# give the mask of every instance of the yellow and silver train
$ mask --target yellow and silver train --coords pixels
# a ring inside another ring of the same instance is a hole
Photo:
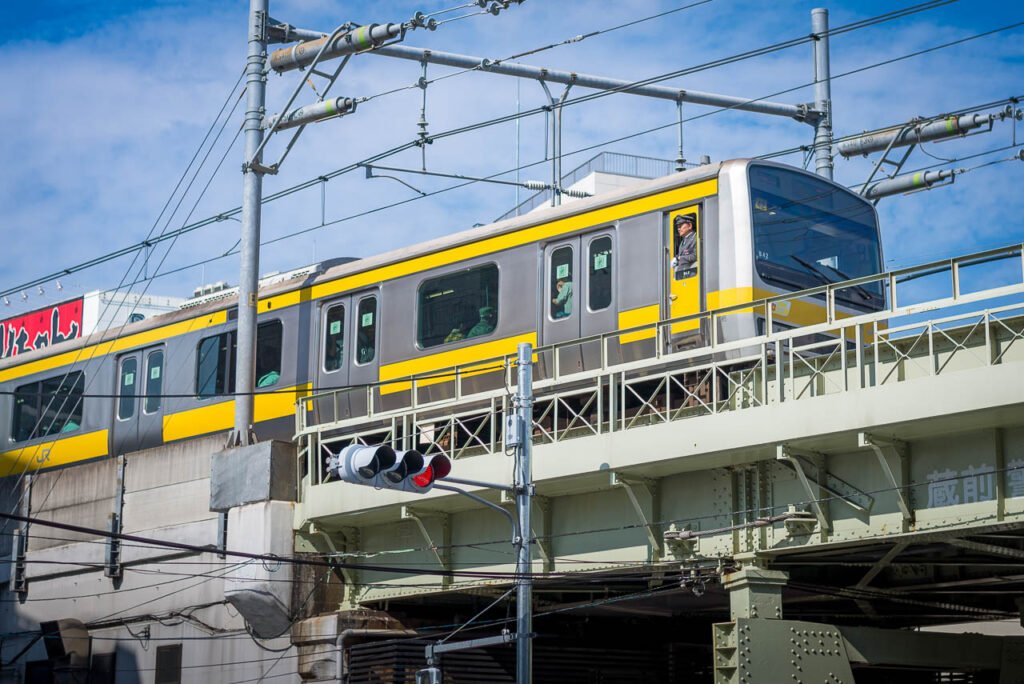
[[[259,304],[255,430],[260,437],[291,438],[296,397],[318,390],[382,382],[377,398],[384,404],[400,403],[410,390],[403,378],[514,353],[520,341],[543,346],[752,301],[779,294],[880,273],[882,261],[877,216],[871,204],[838,184],[788,166],[751,160],[734,160],[699,168],[372,257],[314,269],[313,274],[262,289]],[[0,361],[0,476],[79,462],[230,429],[233,419],[236,306],[231,298],[153,318]],[[685,213],[696,217],[697,259],[693,268],[673,268],[679,238],[672,219]],[[839,305],[850,312],[879,310],[885,305],[882,286],[868,285],[837,292]],[[727,317],[718,338],[741,339],[763,331],[764,319],[753,310],[747,315]],[[805,323],[825,306],[812,300],[773,314],[778,325]],[[672,333],[699,334],[696,323],[681,323]],[[621,337],[620,353],[634,342]],[[576,363],[588,363],[582,351]]]

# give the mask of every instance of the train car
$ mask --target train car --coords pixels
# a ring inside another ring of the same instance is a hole
[[[404,378],[439,373],[437,378],[416,383],[428,400],[451,391],[443,371],[514,352],[520,342],[543,346],[634,327],[881,272],[882,261],[877,216],[872,205],[843,187],[806,172],[775,163],[735,160],[706,166],[380,255],[313,270],[309,275],[262,288],[258,305],[256,431],[261,438],[291,438],[296,398],[319,389],[373,385],[323,409],[336,418],[362,414],[370,401],[388,408],[408,401],[411,384]],[[237,306],[230,297],[0,361],[0,476],[65,465],[232,428]],[[846,312],[880,310],[885,304],[881,286],[867,285],[843,290],[837,297]],[[763,332],[764,318],[753,309],[722,321],[718,339],[743,339]],[[808,298],[774,314],[777,325],[802,324],[819,317],[825,302]],[[582,344],[567,347],[564,358],[541,357],[540,373],[550,373],[555,362],[585,369],[601,352]],[[653,331],[622,334],[612,353],[627,359],[653,344]],[[688,216],[696,230],[694,263],[680,263],[678,216]],[[678,346],[707,334],[694,319],[672,324],[669,342]]]

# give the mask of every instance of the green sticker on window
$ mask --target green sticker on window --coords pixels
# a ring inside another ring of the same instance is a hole
[[[568,278],[570,271],[569,264],[559,264],[556,268],[556,278],[561,279]]]
[[[608,256],[606,252],[602,252],[594,255],[593,264],[594,271],[606,268],[608,260]]]
[[[329,331],[331,335],[336,335],[340,334],[341,330],[341,321],[332,321],[329,327]]]
[[[374,312],[367,312],[362,315],[361,320],[361,327],[369,327],[373,325],[374,316]]]
[[[130,386],[134,384],[134,373],[125,373],[123,381],[124,386]]]
[[[150,368],[150,379],[155,380],[159,379],[161,375],[161,366],[154,366]]]

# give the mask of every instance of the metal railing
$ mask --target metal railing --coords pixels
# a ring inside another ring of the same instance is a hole
[[[682,317],[537,348],[533,437],[537,445],[660,423],[890,384],[960,369],[1004,363],[1015,344],[1024,359],[1024,297],[1006,304],[996,300],[1024,293],[1024,245],[1015,245]],[[323,481],[322,450],[350,442],[389,443],[398,448],[419,448],[455,459],[503,451],[502,418],[510,411],[514,354],[393,381],[316,393],[298,402],[296,435],[312,485]],[[967,292],[962,279],[963,269],[1001,260],[1014,266],[1003,284]],[[885,290],[887,305],[881,312],[857,313],[842,305],[850,291],[877,283]],[[949,292],[911,304],[899,304],[905,283],[941,275]],[[774,329],[782,314],[797,303],[812,302],[821,319],[783,330]],[[738,316],[763,319],[763,328],[739,339],[722,339],[723,324]],[[562,364],[563,356],[590,347],[590,365]],[[951,309],[980,301],[992,306],[958,313]],[[381,389],[395,382],[405,383],[403,393],[382,394]],[[445,387],[446,397],[424,396],[423,389]],[[944,310],[950,315],[918,322],[915,317]],[[630,347],[639,357],[627,360],[622,353]]]

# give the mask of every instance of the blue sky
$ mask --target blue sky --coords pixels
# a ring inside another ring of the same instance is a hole
[[[2,289],[144,239],[244,66],[247,2],[119,2],[36,2],[6,7],[0,42],[4,54],[0,185],[1,285]],[[525,58],[526,63],[631,79],[648,78],[808,33],[810,8],[823,3],[836,26],[904,7],[910,2],[761,3],[750,0],[714,0],[704,5]],[[840,79],[833,83],[836,136],[1024,94],[1024,30],[1018,29]],[[334,256],[373,254],[487,222],[514,205],[515,191],[505,186],[479,184],[320,228],[322,195],[317,187],[267,206],[262,229],[265,241],[308,228],[305,234],[263,249],[261,272],[284,270]],[[888,267],[1024,241],[1024,161],[973,169],[948,188],[885,200],[879,205]],[[497,58],[687,4],[674,1],[529,0],[497,17],[479,16],[408,35],[406,44]],[[407,88],[362,104],[355,115],[308,128],[280,174],[264,183],[269,194],[414,139],[420,106],[419,89]],[[1024,7],[1016,3],[972,3],[963,1],[832,39],[832,73],[840,73],[1023,20]],[[811,142],[811,127],[787,120],[729,111],[698,119],[686,125],[686,153],[691,160],[708,153],[715,160],[762,154]],[[674,121],[673,104],[616,94],[566,109],[563,148],[567,153]],[[513,79],[469,73],[438,82],[428,89],[427,119],[433,133],[515,112],[517,89]],[[810,81],[811,51],[807,45],[667,82],[671,85],[756,98]],[[150,293],[185,295],[202,282],[237,281],[237,255],[189,267],[232,250],[239,223],[225,220],[179,240],[160,270],[184,269],[149,286]],[[271,15],[299,26],[328,31],[343,21],[402,21],[418,10],[434,11],[456,2],[271,0]],[[440,141],[427,148],[429,169],[483,176],[515,166],[516,131],[511,123]],[[241,198],[241,147],[225,148],[242,118],[238,109],[210,158],[209,172],[226,151],[225,161],[196,205],[197,190],[208,182],[204,171],[168,225],[174,227],[236,207]],[[395,182],[352,173],[332,180],[325,188],[325,215],[329,223],[416,195]],[[365,97],[410,85],[419,77],[419,65],[366,55],[352,59],[333,93]],[[925,147],[912,156],[907,166],[969,167],[1011,156],[1010,149],[964,161],[940,163],[1013,145],[1013,126],[997,123],[993,133]],[[130,263],[123,260],[65,278],[61,294],[52,285],[0,309],[0,316],[119,283]],[[602,149],[663,158],[675,157],[676,131],[671,128],[567,157],[563,168],[571,169]],[[543,159],[544,120],[534,116],[521,122],[519,148],[522,163]],[[836,160],[836,179],[852,185],[870,171],[869,160]],[[269,77],[270,111],[295,87],[294,75]],[[523,82],[518,93],[524,110],[543,103],[537,83]],[[405,177],[423,191],[441,190],[452,181]],[[381,163],[417,167],[420,155],[407,151]],[[788,103],[811,101],[810,88],[774,98]],[[526,178],[547,178],[544,165],[522,172]],[[687,105],[688,116],[713,110]],[[1024,142],[1024,122],[1017,124],[1017,142]],[[430,66],[430,78],[452,71]],[[278,154],[283,137],[269,148]],[[799,166],[799,155],[783,159]]]

